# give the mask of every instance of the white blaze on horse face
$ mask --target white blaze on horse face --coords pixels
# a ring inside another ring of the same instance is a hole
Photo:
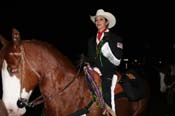
[[[24,108],[18,108],[17,103],[17,101],[20,97],[20,95],[21,94],[22,99],[23,98],[29,99],[29,98],[31,94],[31,90],[29,93],[24,90],[26,89],[23,89],[21,93],[20,94],[20,88],[21,90],[21,84],[19,78],[18,79],[15,75],[11,76],[10,75],[7,69],[7,62],[4,60],[2,67],[1,73],[2,75],[3,96],[2,97],[3,102],[4,102],[10,116],[11,113],[13,116],[22,115],[26,112],[26,109]]]
[[[160,74],[160,91],[162,92],[166,92],[167,87],[164,81],[165,75],[163,72],[158,73]]]

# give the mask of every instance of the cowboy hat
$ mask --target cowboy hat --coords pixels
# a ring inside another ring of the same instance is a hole
[[[102,16],[107,19],[109,23],[108,28],[111,28],[115,26],[116,22],[115,16],[109,12],[105,12],[103,9],[99,9],[99,11],[98,9],[95,16],[90,16],[90,18],[94,24],[95,22],[95,18],[98,16]]]

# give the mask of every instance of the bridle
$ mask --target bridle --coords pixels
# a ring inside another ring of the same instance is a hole
[[[65,89],[67,89],[74,81],[79,74],[80,72],[81,66],[82,68],[83,61],[81,61],[80,64],[79,68],[76,74],[72,80],[65,85],[63,89],[62,89],[57,92],[56,93],[56,94],[48,96],[48,97],[41,95],[36,98],[29,103],[27,99],[26,98],[22,98],[21,93],[22,95],[22,87],[21,85],[20,92],[20,97],[17,102],[17,106],[20,108],[27,107],[25,106],[30,107],[35,107],[35,106],[43,103],[47,100],[50,100],[54,98],[58,95],[61,95]],[[16,70],[21,72],[19,72],[20,76],[20,83],[22,86],[23,82],[23,81],[25,73],[25,64],[28,64],[29,67],[32,71],[37,77],[39,79],[39,83],[41,83],[42,79],[39,73],[34,69],[29,61],[25,55],[25,52],[23,47],[22,45],[18,48],[20,48],[20,52],[11,52],[10,55],[14,55],[22,57],[21,58],[19,62],[19,65],[21,62],[21,71],[20,69],[16,69]]]
[[[20,52],[10,52],[9,55],[12,56],[20,57],[20,60],[17,62],[19,63],[17,66],[17,67],[10,69],[10,73],[18,72],[20,76],[20,82],[21,86],[20,91],[20,96],[17,102],[17,106],[20,108],[22,108],[26,106],[30,106],[30,104],[29,104],[27,99],[26,98],[22,98],[22,89],[23,81],[25,73],[25,68],[24,70],[25,66],[25,63],[27,63],[32,71],[36,75],[39,80],[41,80],[41,76],[39,74],[32,66],[27,59],[26,57],[25,59],[25,54],[24,49],[21,45],[19,48],[20,48]],[[21,64],[21,68],[19,68],[19,65],[20,64]]]

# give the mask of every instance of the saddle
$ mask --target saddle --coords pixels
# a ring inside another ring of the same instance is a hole
[[[144,86],[144,82],[142,78],[136,73],[138,72],[128,71],[126,72],[122,75],[120,81],[119,79],[119,83],[123,89],[129,101],[136,101],[144,97],[144,90],[145,90]]]

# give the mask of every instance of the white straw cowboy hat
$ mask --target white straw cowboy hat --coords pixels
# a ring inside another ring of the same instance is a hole
[[[111,28],[115,26],[116,22],[115,16],[109,12],[105,12],[103,9],[99,9],[99,11],[98,9],[95,16],[90,16],[90,18],[94,24],[95,22],[95,18],[98,16],[102,16],[107,19],[109,23],[108,28]]]

